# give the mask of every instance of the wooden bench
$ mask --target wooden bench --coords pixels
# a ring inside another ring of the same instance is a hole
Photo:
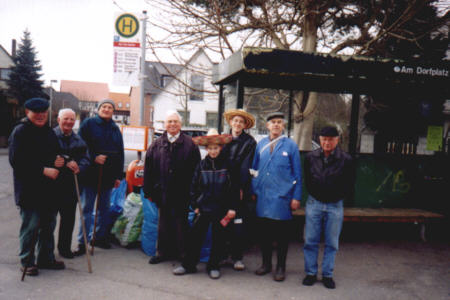
[[[441,214],[440,214],[419,209],[395,208],[344,208],[344,222],[379,222],[402,223],[409,223],[420,224],[420,236],[423,241],[426,241],[425,234],[425,226],[426,222],[432,219],[440,219],[445,217]],[[301,208],[293,212],[294,217],[295,216],[305,217],[305,208]]]

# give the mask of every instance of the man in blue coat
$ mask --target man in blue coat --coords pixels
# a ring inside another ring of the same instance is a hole
[[[277,241],[277,264],[274,281],[283,281],[285,277],[286,259],[287,255],[289,238],[287,234],[292,216],[291,211],[300,207],[301,187],[301,165],[299,151],[295,142],[282,134],[285,126],[284,114],[279,111],[268,115],[266,125],[269,131],[269,136],[261,140],[256,148],[251,172],[254,177],[252,184],[253,193],[256,199],[256,214],[259,220],[261,236],[261,247],[263,259],[262,266],[254,272],[258,275],[264,275],[272,271],[272,247],[273,241]]]
[[[108,227],[108,218],[110,203],[110,196],[113,187],[118,187],[123,176],[124,158],[124,149],[122,135],[119,128],[112,119],[115,106],[114,102],[108,98],[99,102],[97,116],[84,120],[80,127],[79,133],[81,137],[86,143],[88,147],[88,152],[91,162],[83,179],[83,187],[81,196],[81,200],[83,204],[83,213],[89,240],[92,238],[92,234],[95,229],[95,246],[105,249],[111,248],[107,235]],[[80,224],[80,229],[78,237],[78,250],[73,254],[77,256],[85,254],[86,250],[84,244],[82,227]],[[97,228],[93,228],[94,219],[93,214],[95,201],[97,193],[97,188],[100,183],[100,193],[98,197],[98,217]]]

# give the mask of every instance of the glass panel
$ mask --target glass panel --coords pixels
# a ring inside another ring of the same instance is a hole
[[[204,81],[204,77],[202,76],[193,74],[192,76],[191,74],[191,85],[192,89],[191,91],[189,100],[194,101],[202,101],[203,99]]]
[[[209,128],[217,128],[218,120],[218,113],[211,112],[207,112],[206,115],[206,126]]]

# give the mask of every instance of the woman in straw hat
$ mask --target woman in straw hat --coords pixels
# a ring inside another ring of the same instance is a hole
[[[222,151],[224,156],[228,158],[232,174],[232,178],[238,183],[238,187],[240,191],[240,200],[236,211],[237,215],[233,222],[227,230],[227,240],[229,246],[226,252],[226,257],[230,254],[233,261],[233,268],[236,270],[244,270],[245,266],[242,260],[244,247],[246,243],[245,233],[248,228],[247,223],[249,214],[247,204],[250,197],[250,191],[249,193],[251,178],[249,172],[253,159],[254,152],[256,147],[256,143],[255,139],[243,130],[253,128],[256,119],[249,113],[242,109],[232,109],[225,112],[224,116],[230,127],[230,132],[233,138],[231,142],[225,145]]]
[[[174,275],[183,275],[187,273],[193,273],[197,271],[196,266],[199,260],[201,247],[210,225],[212,229],[212,242],[210,258],[207,264],[207,271],[210,278],[215,279],[220,278],[219,264],[224,246],[224,238],[225,228],[235,216],[238,196],[238,190],[232,184],[228,167],[228,161],[221,153],[222,146],[232,141],[232,136],[228,134],[219,135],[216,129],[211,129],[206,136],[201,136],[193,138],[194,143],[198,145],[205,146],[208,153],[206,157],[197,165],[191,185],[191,205],[194,210],[196,215],[188,239],[186,255],[181,265],[173,270]]]

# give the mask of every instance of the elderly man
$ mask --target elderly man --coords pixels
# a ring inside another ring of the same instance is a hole
[[[40,98],[31,98],[24,103],[26,116],[14,129],[9,139],[9,160],[13,169],[15,198],[16,203],[20,208],[20,214],[22,221],[20,229],[20,258],[22,269],[27,268],[26,274],[32,276],[38,275],[38,268],[45,269],[65,269],[64,262],[55,261],[53,232],[56,224],[55,181],[59,174],[58,168],[63,166],[64,161],[62,157],[57,156],[60,151],[56,135],[47,124],[48,116],[48,101]],[[37,266],[35,262],[34,247],[37,242]]]
[[[65,166],[60,169],[61,173],[57,180],[58,200],[58,209],[60,216],[60,222],[57,248],[61,256],[70,259],[74,256],[71,250],[72,238],[72,234],[74,226],[77,198],[74,178],[74,174],[83,174],[89,165],[89,159],[87,151],[87,145],[78,134],[74,133],[72,129],[76,120],[76,114],[72,109],[66,108],[59,111],[57,120],[59,126],[55,127],[54,131],[57,137],[61,149],[61,153],[65,156]]]
[[[285,277],[286,261],[289,238],[288,234],[292,217],[291,211],[299,208],[301,193],[301,170],[299,150],[295,142],[282,134],[285,126],[284,113],[276,112],[268,115],[266,125],[269,131],[269,136],[262,139],[257,145],[255,152],[252,169],[254,176],[252,183],[253,192],[257,199],[256,208],[256,214],[259,219],[261,237],[262,265],[254,274],[264,275],[272,271],[272,242],[277,241],[277,266],[273,277],[275,281],[283,281]]]
[[[93,246],[105,249],[111,248],[108,238],[108,228],[109,230],[108,218],[110,203],[110,196],[113,187],[119,186],[120,180],[123,176],[124,160],[124,149],[122,135],[119,128],[112,119],[115,106],[114,102],[108,98],[99,102],[97,116],[84,120],[80,127],[79,133],[81,137],[86,143],[88,147],[88,151],[91,162],[83,179],[83,185],[81,198],[83,205],[83,214],[87,231],[92,244],[92,235],[95,229],[95,241]],[[83,241],[83,233],[81,223],[78,238],[78,249],[73,255],[83,255],[86,251]],[[94,218],[93,214],[94,206],[98,188],[99,188],[97,218],[97,228],[93,229]]]
[[[310,286],[317,282],[319,244],[322,232],[324,236],[325,244],[322,265],[322,281],[325,287],[331,289],[335,289],[335,283],[332,277],[333,273],[335,257],[338,249],[339,237],[343,220],[343,199],[351,194],[354,183],[354,176],[353,165],[351,156],[338,148],[339,136],[337,128],[328,126],[322,129],[319,136],[321,148],[311,152],[306,155],[304,170],[306,187],[309,193],[306,205],[305,220],[304,264],[306,276],[303,281],[303,285]]]
[[[173,259],[182,259],[185,253],[185,238],[188,228],[188,219],[187,219],[190,194],[190,185],[196,167],[200,160],[200,153],[198,147],[193,142],[191,137],[181,132],[181,116],[175,111],[168,111],[166,115],[165,124],[165,131],[162,136],[156,139],[147,150],[144,171],[144,195],[158,206],[159,210],[158,238],[157,247],[157,254],[150,258],[149,264],[156,264],[164,260]]]

